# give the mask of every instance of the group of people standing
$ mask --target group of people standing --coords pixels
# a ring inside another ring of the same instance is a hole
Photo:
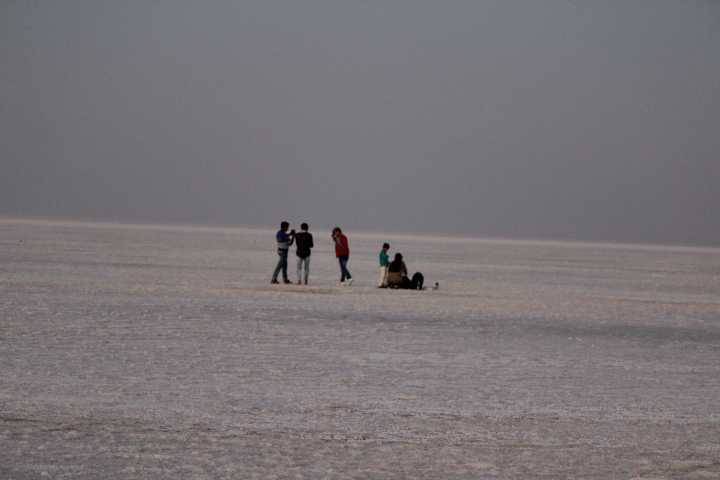
[[[313,237],[306,222],[301,225],[301,232],[297,234],[294,229],[289,231],[289,222],[281,222],[281,227],[276,236],[279,259],[271,280],[271,284],[279,284],[278,275],[282,272],[283,283],[288,284],[292,283],[288,278],[288,256],[289,248],[295,243],[297,247],[296,253],[297,257],[297,285],[303,285],[303,270],[304,272],[304,284],[307,285],[309,280],[311,250],[314,246]],[[350,250],[347,238],[338,226],[332,230],[332,237],[335,244],[335,251],[341,268],[341,278],[339,284],[349,286],[354,280],[347,268]]]
[[[281,227],[276,236],[279,259],[271,280],[271,284],[279,284],[278,277],[282,272],[283,283],[288,284],[292,283],[288,278],[288,258],[289,248],[295,243],[297,247],[297,285],[303,285],[303,270],[304,272],[304,284],[308,285],[311,250],[314,246],[313,237],[306,222],[301,225],[301,232],[296,233],[294,229],[289,231],[289,222],[282,222]],[[394,260],[390,263],[388,253],[390,245],[385,242],[379,256],[381,275],[378,288],[423,289],[423,275],[419,272],[415,273],[412,279],[408,279],[406,266],[400,253],[396,253]],[[354,280],[347,267],[350,252],[348,240],[339,227],[335,227],[332,232],[332,238],[334,243],[336,256],[339,263],[341,274],[339,285],[350,286]]]
[[[311,250],[314,246],[312,234],[308,232],[308,226],[305,222],[301,226],[301,232],[297,233],[293,228],[288,234],[289,222],[281,222],[281,229],[276,233],[276,238],[278,250],[279,260],[272,277],[271,283],[276,284],[280,283],[277,278],[282,271],[283,281],[286,285],[292,283],[288,278],[287,270],[288,266],[288,254],[290,246],[295,242],[297,246],[297,271],[298,285],[302,285],[302,272],[304,266],[304,281],[307,286],[309,275],[309,269]]]

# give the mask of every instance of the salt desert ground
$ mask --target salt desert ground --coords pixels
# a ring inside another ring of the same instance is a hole
[[[348,266],[356,280],[351,287],[341,287],[329,229],[311,229],[317,245],[312,255],[310,286],[269,284],[276,260],[273,229],[132,225],[20,219],[0,219],[0,479],[190,479],[720,479],[720,248],[550,242],[359,233],[343,226],[352,250]],[[439,281],[439,291],[394,291],[377,288],[377,255],[385,240],[404,255],[411,273],[421,270],[430,286]]]

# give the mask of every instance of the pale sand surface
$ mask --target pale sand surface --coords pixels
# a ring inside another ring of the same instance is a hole
[[[467,239],[348,233],[352,251],[348,267],[357,280],[351,287],[340,287],[329,231],[316,231],[310,286],[269,285],[275,261],[273,230],[127,225],[0,219],[0,478],[217,479],[525,479],[687,479],[720,478],[720,249]],[[384,240],[404,254],[410,271],[422,270],[429,285],[440,281],[440,290],[420,292],[377,290],[377,255]],[[292,253],[290,279],[296,280]]]

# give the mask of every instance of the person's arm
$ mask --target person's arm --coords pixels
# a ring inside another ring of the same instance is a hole
[[[335,236],[337,237],[334,237],[336,242],[340,247],[343,250],[341,251],[346,251],[347,249],[342,243],[342,242],[339,236]]]

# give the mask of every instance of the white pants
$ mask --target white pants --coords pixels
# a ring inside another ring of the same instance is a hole
[[[304,263],[305,272],[304,279],[307,283],[309,276],[309,270],[310,258],[309,256],[303,259],[298,257],[297,262],[297,274],[298,282],[302,282],[302,268]]]
[[[379,284],[378,286],[386,286],[387,272],[388,267],[386,266],[381,266],[381,274]]]

